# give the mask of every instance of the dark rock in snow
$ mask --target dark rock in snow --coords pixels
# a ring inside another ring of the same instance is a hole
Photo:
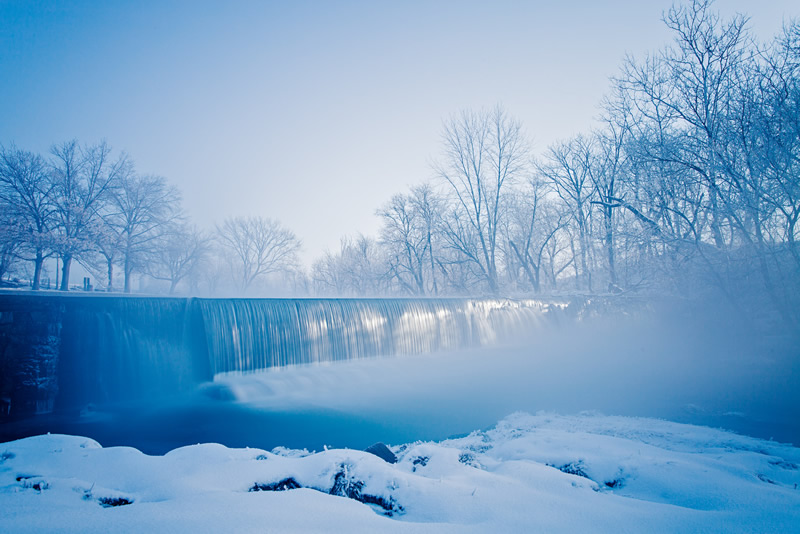
[[[413,459],[412,464],[412,470],[414,473],[417,469],[417,467],[424,467],[428,464],[429,458],[428,456],[418,456]]]
[[[584,467],[582,462],[578,461],[565,464],[556,468],[564,473],[579,476],[591,480],[587,473],[585,472]]]
[[[382,442],[378,442],[365,449],[365,451],[374,455],[378,457],[391,464],[397,463],[397,458],[393,452]]]
[[[274,483],[264,484],[255,483],[248,491],[250,492],[265,491],[284,491],[293,489],[297,489],[302,487],[294,478],[290,477]]]
[[[99,504],[105,508],[112,507],[128,505],[133,503],[134,500],[123,497],[101,497],[97,499]]]
[[[480,463],[471,452],[461,452],[458,461],[463,464],[472,467],[480,469],[481,465]]]
[[[22,488],[27,489],[33,489],[38,492],[41,492],[50,488],[50,483],[38,476],[32,476],[20,475],[15,479],[22,484],[20,484]]]
[[[393,498],[367,494],[363,492],[364,482],[356,479],[349,473],[349,466],[342,464],[339,470],[335,475],[333,484],[328,493],[331,495],[346,497],[369,505],[373,505],[381,509],[382,513],[388,517],[392,517],[396,514],[404,511],[403,507],[396,502]]]

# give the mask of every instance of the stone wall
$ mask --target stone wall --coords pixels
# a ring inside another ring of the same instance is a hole
[[[10,418],[52,412],[58,391],[57,367],[59,362],[60,338],[64,305],[56,299],[36,296],[10,296],[0,295],[0,420]]]

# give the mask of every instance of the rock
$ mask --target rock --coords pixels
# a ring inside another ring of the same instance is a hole
[[[393,464],[397,462],[397,459],[394,453],[382,442],[378,442],[365,449],[365,451],[374,455],[380,458],[389,463]]]

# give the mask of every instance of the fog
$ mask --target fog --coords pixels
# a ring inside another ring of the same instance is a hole
[[[271,448],[279,446],[320,450],[325,446],[362,449],[378,441],[394,444],[423,440],[438,440],[488,427],[514,411],[572,414],[588,410],[610,415],[644,416],[723,428],[749,435],[800,444],[800,363],[797,334],[765,335],[763,329],[720,307],[670,304],[633,315],[621,312],[538,330],[523,342],[479,349],[350,361],[318,366],[296,366],[241,375],[220,375],[189,394],[121,406],[88,407],[79,417],[48,416],[4,427],[7,434],[68,433],[93,437],[105,446],[130,445],[152,454],[199,442],[218,442],[229,446]]]
[[[800,443],[800,393],[800,371],[796,340],[759,338],[753,330],[731,320],[688,317],[671,313],[643,318],[599,319],[537,333],[537,338],[521,345],[379,360],[355,361],[324,367],[306,367],[242,376],[219,377],[215,385],[230,392],[240,404],[271,411],[297,410],[338,412],[344,421],[342,430],[326,437],[333,445],[361,447],[380,439],[394,442],[421,439],[439,439],[488,426],[514,411],[573,413],[591,411],[622,415],[658,417],[681,422],[717,426],[760,437]],[[358,427],[364,423],[379,435],[363,435]]]
[[[213,296],[376,296],[507,295],[646,290],[686,294],[684,278],[704,277],[727,292],[743,279],[766,287],[772,302],[788,318],[798,296],[797,173],[800,28],[793,3],[695,0],[649,3],[619,0],[602,4],[578,0],[557,5],[530,3],[377,6],[370,3],[226,6],[149,3],[45,7],[32,3],[0,3],[0,70],[7,74],[0,96],[0,286],[75,289]]]
[[[285,223],[303,238],[307,264],[326,249],[335,249],[342,234],[378,233],[374,210],[397,191],[430,177],[429,161],[436,153],[441,120],[464,107],[486,107],[502,102],[522,117],[540,148],[588,127],[608,82],[626,53],[655,50],[670,38],[659,17],[673,3],[618,0],[601,4],[576,0],[569,2],[438,3],[308,2],[245,2],[233,7],[211,2],[68,3],[55,8],[34,2],[3,2],[0,7],[0,66],[6,74],[0,90],[0,142],[46,153],[51,144],[76,137],[88,142],[104,139],[135,157],[143,173],[163,174],[183,191],[188,212],[204,226],[232,216],[267,213]],[[784,0],[755,4],[742,0],[720,0],[716,6],[726,17],[738,11],[749,12],[755,32],[766,39],[780,30],[782,19],[796,15],[795,3]]]

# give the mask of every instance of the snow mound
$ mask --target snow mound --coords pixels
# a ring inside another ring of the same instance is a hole
[[[0,445],[0,531],[123,532],[145,531],[241,532],[500,532],[651,531],[714,532],[790,531],[800,523],[800,449],[708,428],[648,419],[583,414],[572,416],[515,413],[501,421],[493,428],[437,443],[420,442],[391,447],[398,460],[393,465],[368,452],[342,449],[314,452],[290,450],[231,449],[215,443],[178,448],[162,456],[149,456],[127,447],[104,448],[89,438],[47,434]]]

